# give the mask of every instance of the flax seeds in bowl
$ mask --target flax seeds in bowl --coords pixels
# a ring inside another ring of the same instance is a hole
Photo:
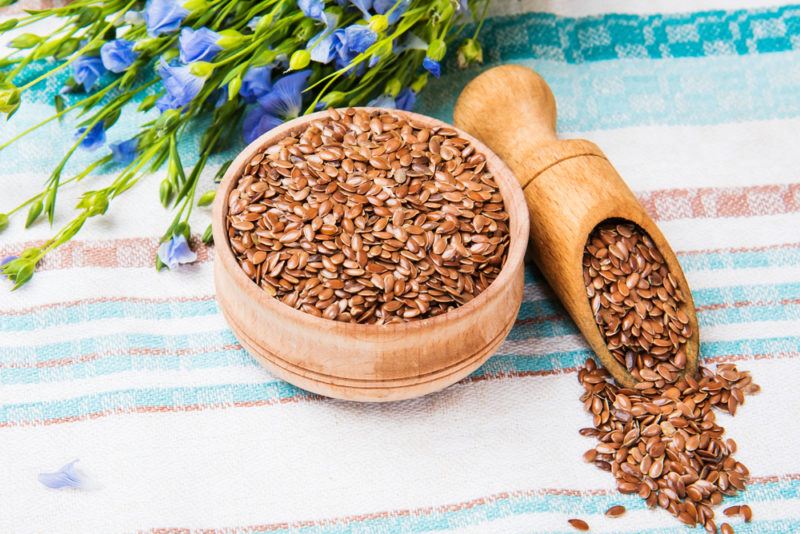
[[[438,316],[475,298],[497,278],[506,259],[509,243],[509,217],[495,179],[486,166],[486,157],[453,128],[425,125],[389,110],[352,109],[332,111],[258,151],[248,162],[228,196],[227,237],[241,269],[257,285],[284,304],[314,316],[351,323],[390,323]]]
[[[442,389],[469,375],[495,352],[515,323],[524,290],[524,256],[529,234],[528,211],[522,191],[510,170],[489,148],[471,135],[433,118],[405,111],[360,108],[315,113],[290,121],[264,134],[243,150],[227,168],[214,203],[212,224],[215,243],[214,280],[219,308],[239,342],[274,375],[311,392],[348,400],[379,402],[414,398]]]

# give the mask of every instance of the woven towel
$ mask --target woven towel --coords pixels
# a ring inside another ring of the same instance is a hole
[[[79,238],[47,257],[32,283],[13,293],[0,287],[0,532],[85,533],[148,532],[453,532],[488,533],[573,532],[566,519],[583,518],[595,532],[687,532],[669,513],[647,510],[638,497],[618,494],[612,476],[583,462],[580,455],[594,443],[577,432],[592,421],[582,408],[575,369],[591,352],[533,267],[526,271],[525,299],[516,325],[496,355],[470,377],[445,391],[412,401],[382,405],[355,404],[316,397],[271,377],[241,348],[221,317],[213,295],[211,253],[200,245],[197,264],[157,275],[153,267],[154,248],[170,216],[157,206],[159,176],[151,176],[115,202],[108,216],[88,223]],[[800,369],[800,6],[777,6],[757,0],[581,1],[497,0],[483,33],[487,65],[518,63],[536,68],[550,83],[558,101],[560,134],[591,139],[603,148],[671,241],[692,287],[701,328],[702,356],[707,363],[732,362],[751,372],[764,391],[748,400],[735,417],[719,416],[754,477],[746,493],[725,503],[749,503],[755,513],[752,524],[735,523],[736,533],[800,533],[800,398],[796,386]],[[72,125],[54,123],[0,154],[0,209],[6,209],[36,191],[68,145]],[[450,70],[422,94],[417,110],[450,121],[453,103],[462,86],[481,70]],[[45,86],[29,97],[13,120],[0,126],[0,143],[48,114],[56,86]],[[94,485],[84,491],[46,489],[36,477],[75,459]],[[14,253],[54,232],[42,221],[26,232],[17,218],[0,237],[0,256]],[[64,192],[56,226],[66,221],[75,192]],[[629,510],[621,519],[609,520],[602,513],[612,504],[622,504]],[[193,228],[205,228],[208,212],[193,214]],[[108,141],[127,138],[122,120]],[[203,180],[210,188],[213,167]]]

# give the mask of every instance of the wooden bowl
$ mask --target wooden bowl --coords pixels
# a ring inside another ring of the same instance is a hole
[[[273,374],[301,388],[326,396],[355,401],[392,401],[417,397],[445,388],[470,374],[495,352],[514,324],[523,294],[523,259],[529,232],[528,211],[521,189],[508,167],[481,142],[459,129],[459,135],[469,140],[487,159],[487,167],[495,177],[510,217],[510,242],[507,259],[499,275],[485,291],[466,304],[436,317],[386,325],[345,323],[316,317],[290,307],[267,294],[242,271],[230,247],[226,229],[227,199],[247,162],[259,151],[286,136],[304,129],[309,122],[324,116],[328,112],[319,112],[290,121],[268,132],[249,145],[231,164],[219,188],[213,210],[213,233],[216,246],[215,275],[216,297],[227,321],[241,344]],[[391,110],[396,114],[430,126],[451,126],[432,118],[413,113]]]

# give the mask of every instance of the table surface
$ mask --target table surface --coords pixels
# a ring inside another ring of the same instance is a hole
[[[0,532],[571,532],[567,518],[584,518],[595,532],[685,532],[669,514],[646,510],[638,497],[617,494],[611,475],[582,462],[581,454],[594,443],[576,432],[592,422],[580,404],[576,368],[591,353],[535,269],[529,266],[519,321],[495,357],[469,378],[442,392],[412,401],[383,405],[352,404],[313,396],[273,378],[244,352],[225,324],[214,301],[210,250],[200,245],[198,263],[173,272],[156,273],[152,266],[157,239],[171,216],[157,205],[159,176],[151,176],[115,203],[108,217],[90,222],[78,238],[46,258],[32,283],[13,293],[0,283]],[[551,84],[559,105],[559,130],[564,137],[586,137],[600,145],[643,202],[677,252],[692,287],[701,328],[702,358],[709,364],[731,361],[751,371],[764,392],[748,400],[735,417],[719,416],[754,477],[748,491],[728,503],[748,502],[755,512],[752,524],[735,524],[736,532],[800,532],[800,401],[795,382],[800,373],[800,105],[800,7],[753,0],[569,1],[497,0],[483,32],[486,66],[514,62],[536,68]],[[36,191],[70,140],[69,122],[45,128],[0,154],[0,211]],[[481,68],[449,70],[422,93],[417,110],[449,121],[458,92]],[[94,486],[84,491],[54,491],[39,485],[36,476],[76,458]],[[54,87],[45,86],[29,97],[12,121],[0,123],[0,143],[47,114]],[[18,219],[0,236],[0,258],[54,232],[44,221],[25,231]],[[618,520],[602,514],[612,504],[624,504],[630,512]],[[55,227],[69,217],[70,193],[66,193]],[[109,133],[109,142],[129,135],[124,122]],[[192,227],[205,228],[209,213],[198,209]],[[210,188],[214,169],[203,178]]]

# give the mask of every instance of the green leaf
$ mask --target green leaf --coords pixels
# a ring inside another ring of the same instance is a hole
[[[104,118],[103,123],[103,130],[107,130],[115,124],[119,118],[121,114],[121,108],[117,108],[110,113]]]
[[[210,224],[209,224],[202,236],[202,240],[206,245],[210,245],[214,242],[212,225]]]
[[[212,204],[215,198],[216,192],[215,190],[209,190],[202,194],[197,203],[197,205],[203,207]]]
[[[60,95],[56,95],[54,98],[54,106],[58,114],[64,111],[65,107],[66,107],[64,98]],[[63,120],[63,116],[59,117],[59,121]]]
[[[25,225],[25,229],[26,228],[30,227],[38,218],[41,214],[43,210],[43,202],[40,200],[31,205],[29,209]]]

